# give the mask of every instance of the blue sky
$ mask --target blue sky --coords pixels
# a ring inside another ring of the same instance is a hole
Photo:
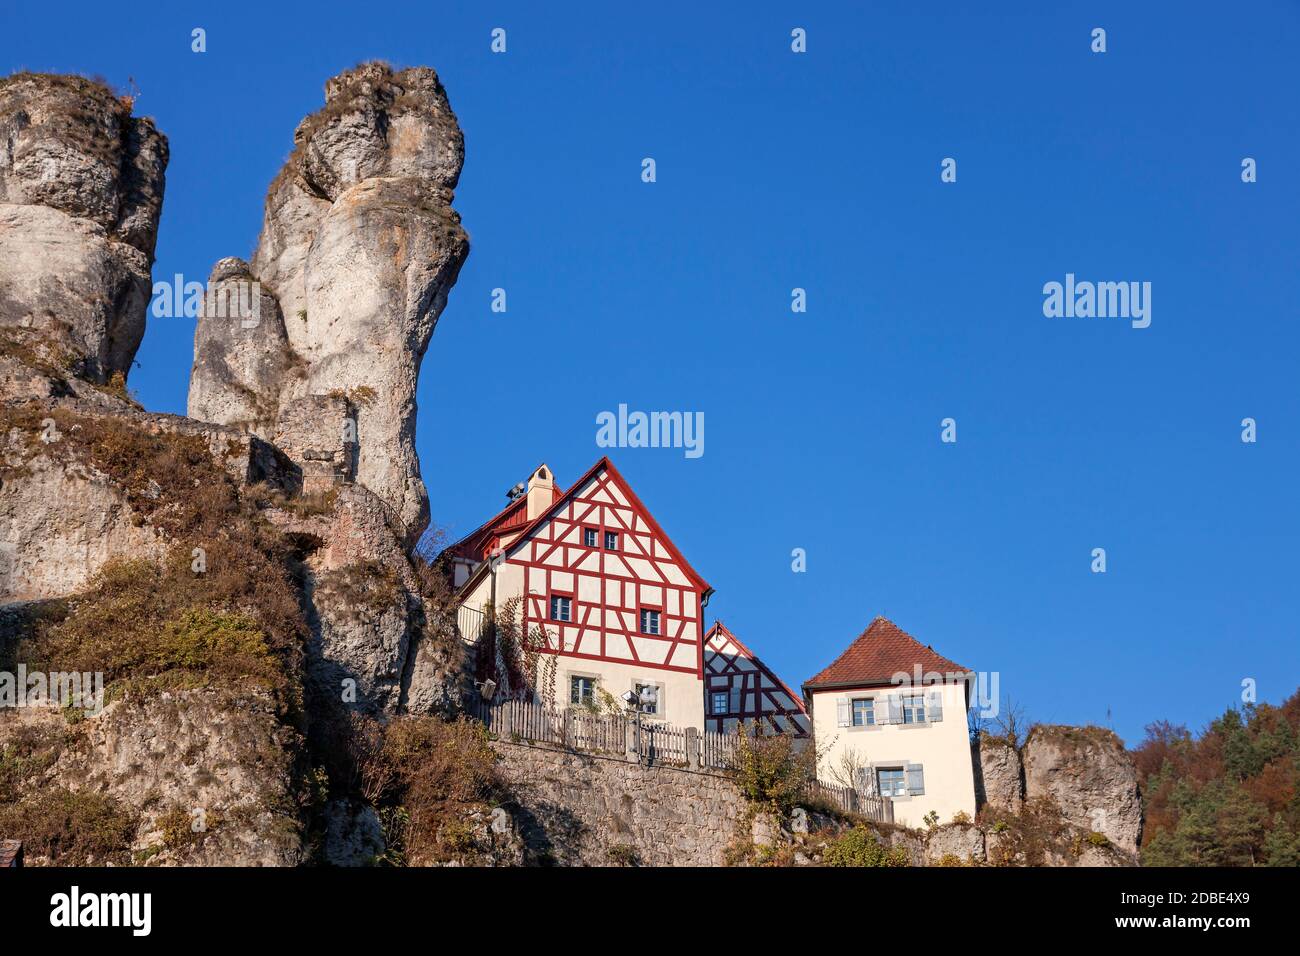
[[[1281,0],[1225,7],[1199,2],[1148,10],[1129,3],[892,4],[601,4],[163,4],[31,3],[0,13],[0,68],[92,73],[141,90],[136,111],[156,117],[172,149],[155,276],[204,280],[215,259],[252,253],[266,187],[289,152],[295,123],[320,105],[326,77],[370,57],[438,69],[465,132],[467,161],[455,201],[473,245],[422,369],[418,442],[435,521],[456,537],[502,506],[505,490],[545,460],[567,484],[597,458],[595,415],[618,407],[705,413],[705,455],[691,460],[675,449],[614,449],[611,457],[716,593],[710,608],[793,685],[811,677],[880,613],[965,666],[1000,673],[1001,684],[1036,720],[1109,723],[1131,744],[1159,717],[1200,727],[1257,679],[1261,699],[1278,701],[1300,685],[1298,346],[1300,7]],[[1043,285],[1070,272],[1082,279],[1152,282],[1152,323],[1043,317]],[[130,383],[150,409],[184,413],[194,322],[152,319]],[[940,443],[940,419],[957,419],[958,443]],[[491,28],[507,29],[507,54],[489,52]],[[1240,420],[1258,419],[1259,442],[1242,444]],[[791,28],[807,29],[808,53],[790,52]],[[1241,183],[1242,157],[1257,159],[1259,182]],[[940,183],[942,158],[958,160],[958,182]],[[808,312],[790,312],[791,288],[807,289]],[[492,288],[507,289],[509,312],[490,311]],[[190,52],[192,28],[207,29],[208,52]],[[1090,52],[1092,28],[1107,29],[1107,53]],[[1107,573],[1089,571],[1094,547],[1107,549]],[[791,549],[807,549],[807,573],[791,572]],[[658,182],[640,182],[645,156],[656,158]]]

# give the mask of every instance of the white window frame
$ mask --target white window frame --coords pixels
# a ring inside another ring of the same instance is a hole
[[[722,715],[730,712],[729,704],[730,698],[730,692],[727,690],[715,690],[710,692],[711,715]],[[722,701],[722,707],[718,708],[718,701],[720,697]]]
[[[908,796],[908,791],[906,766],[884,766],[874,768],[876,780],[876,790],[878,795],[888,797]],[[883,775],[889,773],[892,779],[896,779],[896,786],[892,789],[886,789]]]
[[[586,674],[569,674],[570,689],[569,700],[571,706],[591,706],[595,704],[597,691],[599,687],[599,678],[595,676]],[[580,683],[589,684],[589,692],[584,695],[579,689]],[[578,700],[574,700],[574,692],[578,690]]]
[[[640,608],[639,617],[640,633],[655,636],[662,636],[661,612],[659,609],[643,607]],[[647,629],[647,624],[652,620],[654,625],[654,630]],[[653,615],[653,619],[648,619],[647,615]]]
[[[604,531],[604,550],[619,551],[619,535],[617,531]],[[613,542],[611,545],[611,539]]]
[[[875,715],[875,700],[871,697],[850,698],[850,727],[859,729],[876,726]],[[865,705],[865,710],[871,719],[859,723],[857,720],[859,705]]]
[[[901,700],[902,724],[926,724],[926,699],[924,694],[903,695]],[[918,706],[919,708],[919,720],[918,717]]]
[[[651,705],[654,709],[647,710],[644,702],[638,705],[643,716],[661,716],[663,712],[664,698],[663,684],[642,680],[634,680],[632,689],[639,699],[644,688],[652,688],[655,692],[655,703]]]
[[[570,596],[561,594],[552,594],[550,597],[550,620],[559,623],[572,623],[572,599]],[[556,612],[559,607],[563,607],[566,616],[559,617]],[[561,605],[557,605],[557,602],[565,602]]]

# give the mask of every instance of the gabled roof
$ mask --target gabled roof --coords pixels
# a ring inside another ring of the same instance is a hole
[[[923,674],[933,672],[941,674],[966,673],[967,669],[935,652],[930,646],[924,645],[886,618],[877,616],[835,661],[803,685],[805,690],[826,687],[880,684],[891,683],[894,676],[901,673],[910,677],[918,665]]]
[[[530,522],[525,524],[511,543],[505,546],[505,554],[509,556],[526,542],[531,534],[545,522],[549,520],[568,502],[596,475],[603,469],[608,471],[618,482],[633,508],[643,516],[654,535],[660,539],[669,552],[673,560],[699,589],[706,594],[713,590],[681,554],[625,479],[606,455],[602,457],[562,494],[557,494],[553,503]],[[461,589],[462,593],[468,593],[488,570],[488,562],[484,561],[471,575]],[[508,507],[489,523],[498,522],[510,511]],[[489,526],[485,525],[453,548],[458,546]]]
[[[485,560],[485,548],[496,535],[510,532],[527,524],[527,492],[511,500],[500,512],[458,541],[446,547],[442,553],[478,561]],[[558,500],[561,495],[560,489],[554,489],[553,501]]]
[[[801,712],[806,712],[801,696],[796,694],[749,648],[718,619],[705,635],[704,641],[705,653],[709,653],[708,645],[715,635],[723,636],[735,644],[754,664],[757,668],[787,694]]]

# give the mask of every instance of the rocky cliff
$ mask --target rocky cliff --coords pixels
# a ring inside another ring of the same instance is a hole
[[[460,133],[434,71],[367,65],[328,81],[325,108],[299,125],[294,154],[268,197],[263,235],[252,264],[223,259],[214,269],[197,335],[190,418],[147,413],[126,392],[126,376],[143,331],[168,145],[150,121],[131,116],[131,101],[83,78],[20,74],[0,86],[0,672],[103,674],[105,706],[0,708],[0,830],[26,837],[31,862],[287,864],[338,857],[338,808],[357,797],[352,732],[356,720],[388,721],[400,714],[454,714],[465,690],[463,658],[441,578],[410,550],[428,518],[414,450],[415,385],[420,361],[468,245],[449,202],[463,156]],[[221,293],[229,291],[241,308],[222,315]]]
[[[1050,860],[1066,844],[1089,846],[1099,861],[1109,859],[1124,865],[1135,863],[1142,827],[1142,811],[1135,760],[1115,734],[1102,728],[1035,724],[1021,746],[1005,737],[983,734],[974,750],[981,820],[993,827],[994,844],[1001,842],[1002,853]],[[1107,856],[1096,851],[1114,851]]]
[[[292,153],[267,195],[261,236],[251,262],[225,258],[214,268],[212,283],[255,282],[259,288],[257,321],[208,313],[199,321],[188,409],[190,417],[223,424],[243,424],[292,453],[307,468],[345,443],[354,446],[339,456],[339,469],[389,504],[403,525],[403,540],[410,546],[426,527],[429,511],[415,448],[416,387],[421,359],[468,250],[468,239],[450,203],[463,161],[463,137],[435,72],[425,67],[396,71],[380,64],[365,64],[327,82],[324,107],[298,124]]]

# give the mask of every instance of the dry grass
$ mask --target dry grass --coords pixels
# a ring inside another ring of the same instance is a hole
[[[124,865],[130,862],[129,848],[138,824],[138,816],[105,795],[59,787],[44,787],[14,802],[0,805],[0,833],[21,834],[28,858],[47,857],[61,866]]]
[[[299,601],[292,550],[284,537],[261,518],[253,501],[242,498],[238,486],[211,454],[204,436],[149,431],[125,418],[82,415],[65,408],[33,405],[0,407],[0,428],[26,437],[29,454],[43,453],[71,465],[89,464],[117,483],[138,521],[159,528],[175,545],[160,566],[138,560],[118,560],[106,565],[82,594],[70,601],[64,620],[39,622],[17,652],[22,660],[48,662],[54,669],[103,671],[107,680],[162,679],[158,686],[192,686],[220,679],[250,680],[276,691],[283,704],[296,706],[306,627]],[[45,419],[54,419],[60,440],[45,445],[39,438]],[[194,570],[195,549],[202,549],[203,570]]]
[[[454,860],[472,861],[478,849],[475,836],[466,823],[467,815],[496,801],[504,791],[495,766],[499,758],[491,748],[485,726],[464,718],[449,722],[431,717],[401,717],[382,729],[376,722],[357,719],[353,734],[356,777],[364,797],[378,808],[387,825],[388,855],[385,862],[421,866]]]
[[[106,685],[129,680],[131,688],[141,689],[156,681],[159,687],[201,686],[213,682],[236,684],[248,681],[276,692],[285,704],[291,699],[292,679],[300,657],[296,633],[279,633],[254,616],[260,609],[246,604],[243,588],[230,589],[219,583],[215,589],[178,560],[160,567],[143,560],[120,560],[107,563],[82,595],[70,601],[67,616],[56,622],[47,621],[19,643],[13,656],[36,668],[103,673]],[[284,611],[271,604],[264,616],[273,620]]]

